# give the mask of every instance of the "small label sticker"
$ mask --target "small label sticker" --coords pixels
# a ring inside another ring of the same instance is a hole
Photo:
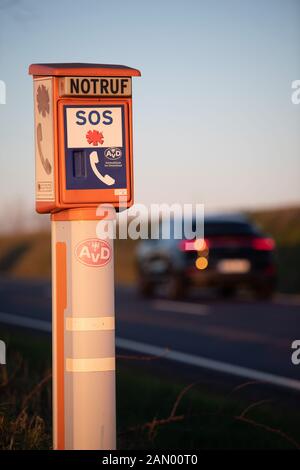
[[[115,195],[118,196],[127,196],[127,189],[116,189],[114,192]]]
[[[76,246],[75,251],[75,255],[79,262],[87,266],[96,267],[100,267],[104,266],[110,262],[112,255],[112,251],[109,243],[103,240],[96,238],[88,239],[81,242]]]

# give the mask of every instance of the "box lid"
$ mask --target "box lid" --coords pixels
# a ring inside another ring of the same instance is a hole
[[[103,64],[81,63],[45,63],[43,64],[31,64],[29,67],[29,74],[36,76],[119,76],[129,77],[132,76],[140,76],[141,74],[139,70],[129,67],[123,65]]]

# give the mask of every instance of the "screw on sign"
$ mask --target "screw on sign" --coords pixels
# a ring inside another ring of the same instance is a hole
[[[99,239],[95,238],[96,239],[88,239],[81,242],[76,246],[75,251],[76,258],[82,263],[88,266],[96,267],[100,267],[106,265],[110,261],[112,253],[110,245],[104,240]]]

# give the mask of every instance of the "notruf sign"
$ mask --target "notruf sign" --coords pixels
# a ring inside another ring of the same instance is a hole
[[[131,96],[131,78],[127,77],[96,77],[98,78],[90,77],[66,77],[60,81],[61,96],[94,96],[105,97],[109,96],[114,97],[127,96]]]
[[[91,64],[32,64],[28,72],[33,75],[34,86],[35,136],[36,162],[36,210],[41,213],[53,212],[67,208],[96,206],[101,203],[109,203],[116,207],[130,207],[133,203],[133,147],[132,124],[132,76],[140,76],[140,71],[129,67]]]

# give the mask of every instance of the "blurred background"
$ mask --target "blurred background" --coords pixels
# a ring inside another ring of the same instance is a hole
[[[135,200],[148,206],[152,203],[204,203],[207,220],[245,223],[245,228],[223,226],[209,235],[203,250],[196,249],[188,260],[183,246],[146,247],[133,240],[116,240],[115,262],[118,371],[118,448],[300,448],[299,413],[300,367],[291,363],[292,342],[300,337],[299,309],[300,301],[300,139],[299,134],[300,106],[292,103],[292,82],[300,78],[300,3],[296,0],[161,1],[143,2],[68,1],[36,2],[29,0],[0,0],[0,79],[6,83],[6,104],[0,104],[0,338],[7,343],[7,366],[0,366],[0,448],[48,448],[51,444],[51,269],[49,216],[36,215],[34,209],[34,159],[32,78],[27,73],[29,64],[43,62],[85,62],[123,64],[141,69],[143,77],[133,82],[134,124]],[[228,259],[248,262],[243,264],[219,265]],[[268,281],[269,291],[258,289]],[[179,265],[174,262],[180,255],[182,261]],[[213,277],[215,282],[201,282]]]

